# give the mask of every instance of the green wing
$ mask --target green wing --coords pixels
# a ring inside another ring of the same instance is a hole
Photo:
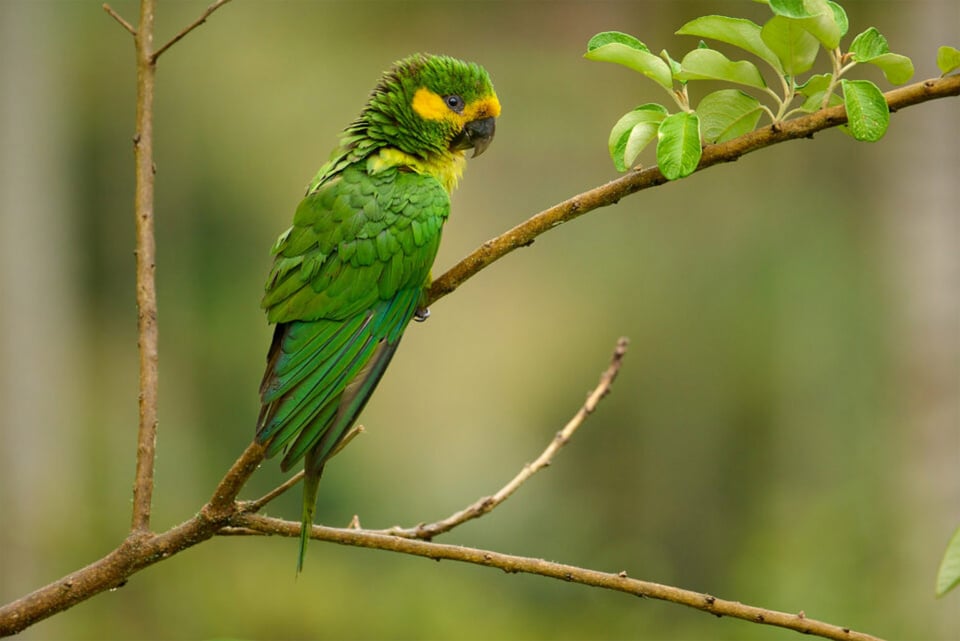
[[[286,471],[307,454],[312,471],[318,471],[354,422],[387,367],[404,330],[419,305],[440,240],[441,227],[449,211],[449,197],[436,178],[394,168],[368,174],[364,162],[349,166],[313,189],[299,205],[291,228],[280,237],[274,248],[275,259],[262,304],[276,328],[261,389],[262,406],[257,431],[258,441],[267,444],[267,457],[287,448],[281,467]]]

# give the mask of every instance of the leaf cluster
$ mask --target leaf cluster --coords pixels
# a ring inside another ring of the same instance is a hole
[[[850,26],[845,10],[833,0],[754,0],[768,5],[774,15],[762,25],[743,18],[709,15],[689,21],[675,33],[723,42],[745,51],[773,70],[780,89],[771,88],[755,62],[748,60],[732,60],[703,41],[677,61],[664,49],[658,55],[637,38],[618,31],[601,32],[589,40],[585,58],[623,65],[646,76],[669,94],[679,111],[673,114],[662,104],[649,103],[638,106],[620,118],[611,131],[608,144],[615,167],[622,172],[630,168],[642,150],[656,138],[656,159],[664,176],[671,180],[685,177],[697,169],[703,144],[724,142],[754,130],[765,113],[774,126],[797,115],[844,103],[848,118],[847,132],[860,141],[877,141],[884,135],[889,123],[889,108],[879,88],[871,81],[842,78],[858,63],[877,66],[892,84],[905,84],[915,72],[910,58],[890,51],[886,38],[873,26],[856,35],[845,52],[840,45]],[[687,91],[688,82],[702,80],[727,82],[761,94],[767,103],[738,88],[719,89],[704,96],[694,108]],[[960,66],[960,51],[941,46],[937,61],[944,74]],[[831,64],[830,72],[809,75],[822,48]]]

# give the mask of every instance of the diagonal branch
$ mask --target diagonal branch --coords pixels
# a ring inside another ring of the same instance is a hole
[[[136,37],[137,33],[136,29],[108,4],[104,3],[101,7],[133,36]]]
[[[629,578],[626,572],[609,573],[538,559],[505,554],[479,549],[399,537],[382,532],[345,528],[335,528],[313,525],[310,538],[346,545],[384,550],[428,558],[434,560],[451,560],[497,568],[509,573],[527,573],[684,605],[717,616],[727,616],[766,625],[776,626],[839,641],[880,641],[877,637],[807,617],[803,612],[794,614],[761,608],[719,598],[706,594],[661,584]],[[228,533],[238,535],[254,531],[261,534],[299,537],[300,522],[286,521],[255,514],[243,514],[234,519],[232,524],[241,530],[233,530]]]
[[[269,503],[302,481],[305,471],[302,469],[284,482],[258,499],[240,502],[239,509],[244,512],[255,513],[260,511]]]
[[[606,184],[574,196],[539,213],[497,237],[487,241],[433,282],[429,291],[428,304],[434,302],[453,291],[468,279],[487,266],[518,248],[528,246],[540,235],[559,225],[579,217],[595,209],[616,203],[625,196],[667,182],[657,166],[633,171]],[[800,138],[812,138],[815,133],[843,124],[847,121],[844,107],[839,105],[773,126],[762,128],[726,142],[705,147],[697,171],[722,163],[732,162],[749,153],[778,143]],[[884,93],[891,111],[939,98],[960,95],[960,74],[942,78],[930,79]]]
[[[162,54],[196,28],[205,22],[210,15],[219,8],[231,0],[217,0],[207,8],[196,20],[185,27],[169,41],[163,45],[152,54],[152,60],[154,64],[161,54]]]
[[[598,385],[589,393],[586,401],[560,432],[557,433],[546,448],[533,463],[527,463],[514,478],[493,495],[481,498],[469,506],[440,521],[429,524],[421,524],[412,528],[391,528],[379,532],[396,536],[429,540],[438,535],[449,531],[465,522],[479,517],[491,511],[508,498],[524,483],[540,470],[550,464],[555,454],[568,442],[575,432],[609,392],[622,364],[629,341],[622,336],[617,342],[610,364],[602,374]]]

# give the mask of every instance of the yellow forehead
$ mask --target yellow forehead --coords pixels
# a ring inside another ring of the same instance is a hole
[[[421,117],[428,120],[442,121],[446,120],[454,123],[461,127],[468,122],[489,117],[498,117],[501,109],[499,101],[495,95],[484,97],[467,104],[464,108],[462,113],[456,113],[449,108],[442,97],[425,87],[421,87],[415,93],[412,104],[414,111]]]

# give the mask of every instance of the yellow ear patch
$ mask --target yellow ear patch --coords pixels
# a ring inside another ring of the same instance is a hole
[[[488,117],[498,117],[501,110],[497,97],[493,95],[479,99],[466,105],[462,113],[458,114],[449,108],[442,97],[425,87],[421,87],[416,91],[412,103],[413,110],[421,117],[428,120],[442,121],[446,120],[457,124],[460,129],[468,122]]]
[[[412,102],[412,106],[415,112],[421,117],[428,120],[434,120],[438,121],[448,119],[451,115],[456,116],[460,116],[450,110],[445,103],[442,97],[425,87],[421,87],[416,92]]]

